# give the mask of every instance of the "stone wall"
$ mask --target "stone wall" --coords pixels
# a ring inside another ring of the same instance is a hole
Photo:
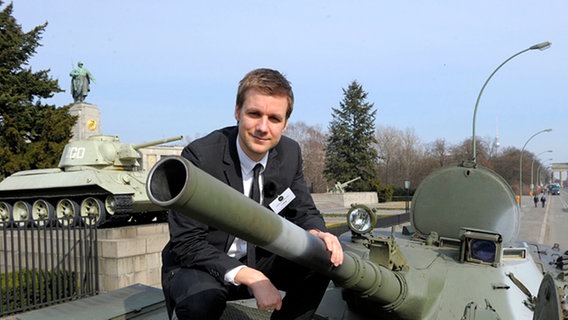
[[[98,230],[99,281],[100,291],[106,292],[121,288],[138,283],[154,287],[161,288],[161,251],[169,239],[168,224],[164,223],[151,224]]]
[[[317,204],[318,208],[323,207],[335,206],[336,207],[350,207],[352,203],[371,205],[378,203],[378,197],[376,192],[347,192],[342,194],[324,193],[316,193],[312,194],[315,203]]]

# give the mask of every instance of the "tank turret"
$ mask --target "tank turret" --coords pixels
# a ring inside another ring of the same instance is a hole
[[[432,175],[419,186],[412,201],[411,225],[403,227],[402,232],[373,230],[376,219],[373,209],[357,204],[346,215],[351,232],[340,237],[344,250],[344,264],[334,268],[329,261],[329,255],[320,240],[210,176],[185,159],[176,157],[161,160],[150,172],[146,186],[149,199],[158,206],[172,209],[258,245],[269,251],[330,276],[333,282],[318,310],[318,316],[327,319],[562,319],[560,303],[564,298],[558,289],[563,278],[551,268],[552,262],[541,260],[535,262],[534,254],[544,256],[524,244],[517,244],[515,239],[518,229],[519,209],[511,189],[500,177],[490,170],[478,166],[456,165],[443,168]],[[483,203],[489,200],[499,203],[492,205]]]
[[[140,144],[125,144],[120,142],[118,136],[99,135],[89,137],[87,140],[81,140],[72,142],[66,145],[62,154],[58,167],[65,171],[82,170],[88,167],[99,169],[122,170],[136,171],[140,169],[140,165],[138,161],[141,157],[138,150],[142,148],[158,145],[174,141],[181,140],[183,136],[178,136]]]
[[[57,168],[30,170],[17,172],[0,182],[0,219],[13,221],[16,225],[33,221],[41,225],[61,223],[65,225],[78,223],[83,219],[86,223],[102,226],[121,225],[128,222],[147,222],[157,219],[163,220],[166,216],[164,210],[150,202],[145,191],[147,172],[141,168],[139,161],[142,157],[138,149],[183,139],[179,136],[138,144],[126,144],[121,142],[117,136],[96,135],[84,140],[73,141],[66,145]]]

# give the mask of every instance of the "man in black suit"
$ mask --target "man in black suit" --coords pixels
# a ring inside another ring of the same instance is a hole
[[[162,284],[170,318],[187,319],[218,319],[226,306],[226,301],[254,296],[259,310],[272,311],[271,319],[311,319],[321,300],[329,281],[326,277],[266,251],[249,246],[242,240],[185,216],[171,211],[169,215],[170,240],[162,252]],[[182,155],[204,171],[248,196],[256,193],[250,189],[262,191],[256,200],[268,207],[277,196],[284,193],[293,195],[285,206],[273,206],[272,210],[321,239],[330,253],[330,263],[337,267],[343,262],[343,252],[338,239],[327,231],[323,218],[317,209],[307,189],[303,174],[300,146],[292,139],[282,136],[293,108],[293,93],[288,81],[280,72],[269,69],[257,69],[248,73],[239,83],[234,115],[238,125],[221,129],[192,142],[183,150]],[[279,290],[286,291],[283,299]]]

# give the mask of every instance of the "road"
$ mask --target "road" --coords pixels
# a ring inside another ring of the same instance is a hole
[[[564,188],[559,195],[547,195],[546,206],[542,208],[540,201],[536,209],[531,198],[525,195],[522,200],[520,229],[518,239],[519,241],[536,242],[551,246],[558,242],[562,251],[568,250],[568,233],[565,231],[568,230],[568,189]]]
[[[560,195],[553,196],[549,195],[546,196],[547,200],[544,214],[541,225],[539,237],[539,242],[551,246],[556,243],[560,244],[560,248],[564,251],[568,250],[568,233],[565,231],[568,230],[568,189],[565,188],[560,190]],[[530,212],[537,208],[533,207],[531,210],[527,210],[526,216],[531,216]],[[529,220],[528,217],[523,220]]]

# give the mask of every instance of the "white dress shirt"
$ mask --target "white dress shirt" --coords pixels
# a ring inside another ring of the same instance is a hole
[[[243,183],[243,192],[245,196],[249,197],[253,179],[253,170],[256,164],[261,163],[262,167],[259,177],[260,197],[260,204],[263,200],[263,173],[267,163],[268,157],[268,152],[258,163],[252,160],[244,153],[238,141],[238,136],[236,142],[238,156],[240,161]],[[239,238],[235,238],[227,253],[230,256],[239,259],[245,256],[247,252],[247,242]],[[239,266],[229,271],[225,274],[224,279],[226,282],[238,285],[240,285],[233,280],[236,275],[244,266]]]

